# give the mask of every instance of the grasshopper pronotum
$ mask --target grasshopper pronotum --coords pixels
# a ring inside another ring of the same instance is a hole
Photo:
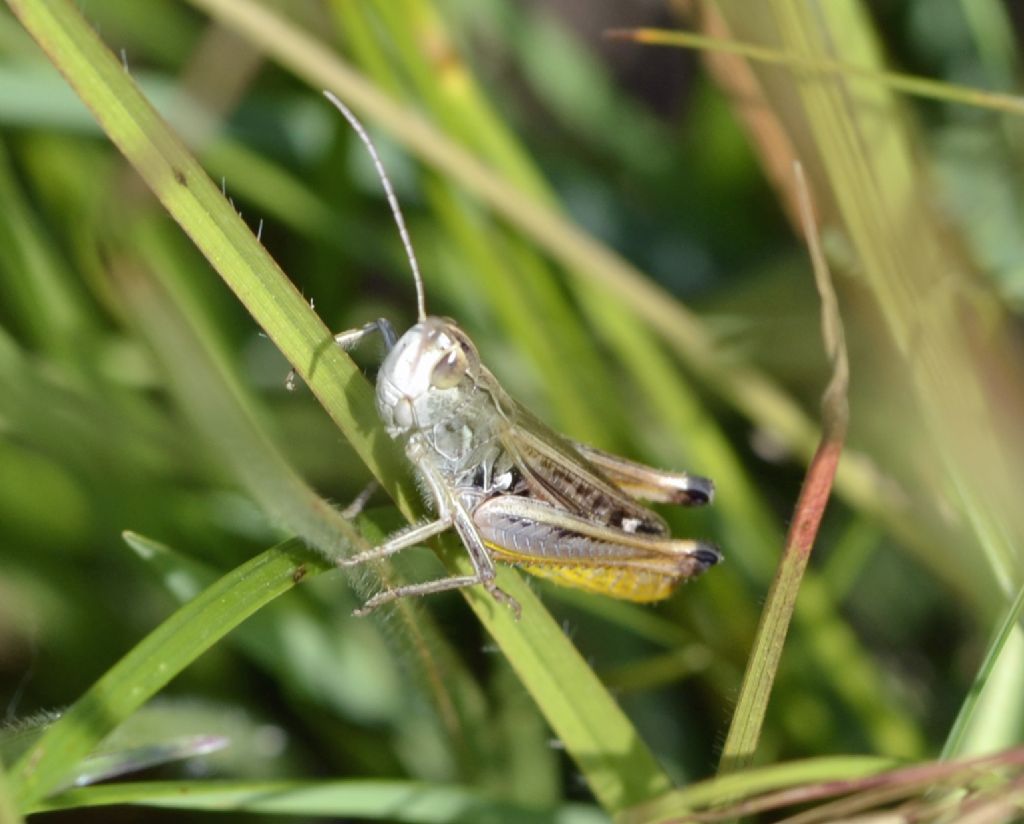
[[[696,576],[722,559],[717,549],[702,541],[672,538],[664,520],[637,500],[688,505],[710,504],[715,487],[709,479],[654,469],[569,440],[554,432],[511,398],[481,362],[474,344],[453,320],[426,315],[423,281],[398,202],[374,146],[358,119],[332,93],[324,92],[365,143],[383,186],[412,269],[417,294],[418,322],[398,339],[389,321],[380,319],[334,336],[337,344],[348,350],[370,333],[381,333],[388,351],[376,379],[377,409],[390,436],[399,442],[421,478],[436,519],[400,531],[376,547],[339,561],[344,567],[386,557],[454,527],[469,555],[475,572],[381,591],[356,612],[362,615],[391,600],[478,585],[519,614],[519,604],[495,585],[495,560],[562,584],[641,603],[665,599],[680,582]]]

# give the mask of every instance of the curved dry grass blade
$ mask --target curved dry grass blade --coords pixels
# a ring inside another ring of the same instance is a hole
[[[785,824],[825,824],[858,816],[882,816],[899,815],[903,821],[948,821],[963,824],[969,811],[994,817],[977,819],[992,824],[1008,824],[1019,819],[1020,774],[1008,785],[997,772],[1019,765],[1021,752],[1017,751],[1006,756],[1000,755],[981,764],[966,762],[951,765],[954,769],[946,773],[937,762],[916,766],[884,776],[882,780],[851,795],[810,809],[785,819]],[[1007,812],[1007,804],[1016,805],[1016,812]]]
[[[755,751],[800,585],[829,496],[842,450],[848,423],[847,389],[849,373],[842,324],[826,261],[820,247],[809,193],[802,169],[798,163],[795,168],[805,235],[812,259],[816,284],[822,300],[822,328],[826,349],[832,364],[832,376],[822,398],[823,428],[820,445],[811,462],[797,503],[783,555],[765,605],[720,763],[720,772],[730,772],[748,765]]]
[[[914,336],[907,384],[916,381],[923,341],[930,337],[935,305],[951,310],[955,302],[930,296],[972,293],[971,304],[951,313],[957,318],[951,328],[937,332],[937,337],[948,341],[949,354],[936,359],[950,367],[965,360],[973,344],[964,319],[976,310],[987,319],[985,337],[991,344],[1001,309],[986,300],[983,289],[974,290],[975,279],[965,277],[971,288],[950,287],[954,277],[936,274],[967,266],[957,258],[955,234],[946,220],[932,221],[928,215],[936,200],[927,195],[930,181],[920,173],[922,151],[905,125],[909,121],[889,89],[878,84],[852,81],[850,90],[841,76],[795,78],[793,74],[725,53],[708,53],[708,65],[755,146],[765,172],[792,219],[797,213],[791,191],[789,169],[795,156],[804,158],[817,181],[825,180],[821,167],[838,167],[837,157],[848,158],[850,146],[873,147],[869,161],[850,175],[829,175],[829,197],[820,204],[826,214],[835,214],[841,200],[869,204],[867,219],[894,230],[866,252],[890,255],[906,245],[910,254],[878,281],[884,289],[921,278],[911,312]],[[745,42],[767,41],[790,53],[811,54],[811,49],[793,47],[790,22],[782,23],[782,9],[804,8],[809,36],[817,43],[811,58],[839,53],[846,61],[882,68],[877,36],[859,4],[843,3],[812,7],[805,4],[749,4],[724,1],[706,7],[701,24],[707,31]],[[960,599],[969,599],[980,614],[994,615],[990,572],[981,565],[970,563],[960,546],[971,538],[965,527],[959,540],[937,519],[934,505],[871,505],[872,494],[863,489],[853,506],[884,523],[916,557]],[[811,90],[832,90],[846,107],[846,118],[826,137],[802,101]],[[836,479],[836,491],[853,504],[848,484],[857,453],[846,451]],[[873,257],[859,252],[859,238],[843,256],[853,271],[860,272]],[[941,435],[938,442],[923,447],[938,456],[948,451],[941,441],[967,442],[970,431]],[[945,369],[949,385],[963,385],[965,398],[973,391],[974,375],[951,379],[952,368]],[[845,236],[853,243],[855,225],[835,225],[837,242]],[[934,472],[923,480],[932,486],[943,473]],[[892,301],[883,297],[879,307],[888,315]],[[926,412],[940,402],[936,399],[921,403]],[[946,248],[932,255],[936,239]],[[989,367],[975,366],[974,374],[985,374]],[[970,419],[983,419],[985,412],[973,411]],[[980,489],[980,477],[967,486]],[[924,427],[912,437],[926,438]],[[889,494],[905,494],[889,486]],[[879,484],[874,491],[885,497]]]
[[[864,777],[819,782],[770,793],[721,809],[691,815],[694,821],[717,821],[766,812],[828,799],[836,799],[785,819],[788,824],[815,824],[843,819],[867,811],[880,812],[883,805],[920,796],[919,809],[904,809],[907,821],[934,820],[938,816],[922,812],[933,805],[949,815],[952,810],[991,804],[999,810],[1007,803],[1019,803],[1021,771],[1024,766],[1024,747],[1002,753],[955,762],[931,762],[904,767]],[[999,818],[994,820],[1007,822],[1011,818]],[[959,816],[948,820],[963,821]]]
[[[1024,478],[1020,459],[1019,408],[1024,397],[1024,374],[1012,340],[1012,320],[996,294],[983,284],[936,205],[929,179],[921,173],[922,147],[889,89],[862,84],[855,96],[846,82],[834,78],[789,86],[785,97],[803,113],[795,118],[801,152],[818,158],[833,207],[837,209],[876,307],[883,317],[903,383],[912,390],[921,423],[919,448],[934,455],[935,485],[944,485],[985,562],[958,546],[951,560],[965,577],[987,566],[1008,603],[1015,596],[1021,580],[1024,513],[1018,501]],[[780,44],[804,56],[840,54],[874,65],[882,65],[878,37],[856,4],[810,5],[789,1],[770,4]],[[726,2],[738,19],[747,6]]]
[[[688,815],[690,811],[705,807],[716,808],[735,799],[751,799],[762,794],[782,792],[814,783],[830,783],[850,781],[878,775],[895,765],[893,759],[865,756],[829,756],[749,769],[727,775],[720,775],[668,793],[651,802],[632,808],[617,819],[618,824],[657,824],[661,822],[678,821]]]
[[[893,760],[857,756],[822,758],[742,771],[703,781],[631,810],[619,818],[619,824],[665,824],[686,821],[717,821],[772,812],[821,801],[825,802],[784,820],[789,824],[836,821],[863,811],[883,814],[882,805],[916,798],[903,808],[908,817],[898,820],[929,821],[938,819],[938,812],[957,816],[941,819],[962,822],[970,810],[1003,816],[990,819],[999,822],[1015,820],[1003,812],[1016,804],[1019,809],[1024,778],[1024,747],[1005,752],[957,762],[932,762],[892,768]],[[744,799],[722,806],[728,799]]]

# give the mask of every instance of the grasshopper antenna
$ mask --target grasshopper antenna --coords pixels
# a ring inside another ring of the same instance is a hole
[[[422,322],[426,319],[425,300],[423,282],[419,267],[400,207],[391,184],[372,141],[362,124],[349,108],[334,94],[328,90],[324,90],[323,94],[341,113],[353,128],[369,152],[384,189],[412,270],[416,289],[418,321]]]

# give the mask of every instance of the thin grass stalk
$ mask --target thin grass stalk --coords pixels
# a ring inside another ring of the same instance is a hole
[[[849,373],[842,323],[830,274],[818,240],[812,204],[802,168],[797,164],[796,172],[805,237],[812,258],[815,280],[822,302],[822,333],[833,371],[822,400],[822,437],[820,446],[808,469],[799,497],[781,561],[767,598],[722,754],[719,771],[729,773],[747,766],[753,759],[801,583],[829,496],[847,431],[849,414],[847,397]]]
[[[783,66],[801,73],[837,76],[845,80],[860,80],[884,86],[896,91],[921,98],[959,104],[1011,114],[1024,115],[1024,101],[1018,96],[974,88],[907,74],[870,68],[854,63],[818,56],[813,57],[756,44],[686,32],[647,28],[610,30],[605,35],[611,39],[622,39],[650,45],[683,47],[703,51],[738,55],[763,64]]]

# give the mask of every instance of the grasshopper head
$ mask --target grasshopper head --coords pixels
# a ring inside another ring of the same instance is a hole
[[[475,347],[466,334],[451,320],[437,317],[428,317],[408,330],[391,349],[380,368],[377,380],[377,404],[380,415],[392,437],[430,428],[449,418],[466,402],[479,374],[481,361]]]

